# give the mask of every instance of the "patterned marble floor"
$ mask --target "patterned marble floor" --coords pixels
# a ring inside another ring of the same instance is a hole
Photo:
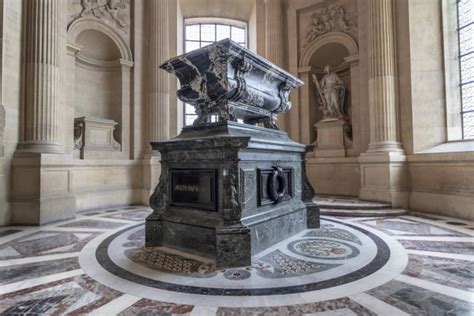
[[[82,213],[74,220],[38,227],[0,227],[0,314],[33,314],[164,315],[426,315],[474,315],[474,222],[432,215],[415,213],[397,217],[373,218],[345,218],[323,217],[321,229],[307,230],[255,256],[252,266],[235,269],[218,270],[207,258],[191,256],[166,248],[144,249],[143,221],[150,211],[141,206]]]

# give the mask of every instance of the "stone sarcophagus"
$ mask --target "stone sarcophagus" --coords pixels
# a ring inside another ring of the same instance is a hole
[[[180,81],[181,87],[177,92],[178,98],[183,101],[194,106],[198,117],[193,125],[208,124],[214,114],[220,122],[227,120],[234,121],[240,119],[249,124],[262,123],[267,128],[277,128],[275,121],[278,113],[290,111],[291,106],[289,95],[291,89],[301,86],[302,82],[293,76],[289,76],[284,71],[253,53],[228,39],[215,44],[174,58],[163,64],[161,68],[176,75]]]
[[[301,85],[300,81],[269,62],[232,42],[225,40],[168,61],[161,67],[176,73],[183,86],[177,95],[184,101],[193,103],[201,115],[192,126],[186,126],[178,137],[165,141],[152,143],[153,149],[159,151],[161,156],[161,170],[160,181],[150,199],[150,204],[154,211],[146,220],[146,245],[167,247],[214,259],[218,268],[250,265],[253,255],[307,228],[319,228],[319,208],[312,201],[314,192],[306,176],[305,157],[308,146],[291,141],[285,132],[277,130],[274,121],[278,113],[289,109],[288,95],[291,89]],[[246,75],[239,79],[242,62],[246,63]],[[210,115],[218,115],[217,121],[210,123]],[[257,123],[273,128],[260,127]],[[244,123],[234,121],[241,118]],[[249,95],[259,95],[253,99]]]

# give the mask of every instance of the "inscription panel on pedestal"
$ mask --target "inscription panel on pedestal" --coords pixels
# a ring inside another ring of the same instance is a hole
[[[189,207],[213,211],[217,211],[217,174],[216,170],[210,169],[170,169],[171,189],[171,205]]]

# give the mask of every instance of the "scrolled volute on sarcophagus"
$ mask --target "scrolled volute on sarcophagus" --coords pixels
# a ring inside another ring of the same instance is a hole
[[[268,61],[228,39],[226,39],[206,47],[174,58],[164,63],[160,67],[178,77],[181,87],[177,92],[178,98],[184,102],[194,106],[198,117],[192,125],[200,125],[210,123],[212,115],[217,116],[218,121],[236,121],[240,118],[245,123],[254,125],[261,122],[267,128],[279,129],[275,126],[278,113],[287,112],[292,108],[289,96],[291,90],[301,86],[302,82]]]

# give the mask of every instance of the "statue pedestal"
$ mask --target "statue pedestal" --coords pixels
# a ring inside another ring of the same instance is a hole
[[[315,157],[345,157],[346,153],[344,141],[344,127],[346,123],[345,121],[338,119],[332,120],[323,120],[315,124],[314,124],[317,134],[317,143],[316,150],[314,154]]]

